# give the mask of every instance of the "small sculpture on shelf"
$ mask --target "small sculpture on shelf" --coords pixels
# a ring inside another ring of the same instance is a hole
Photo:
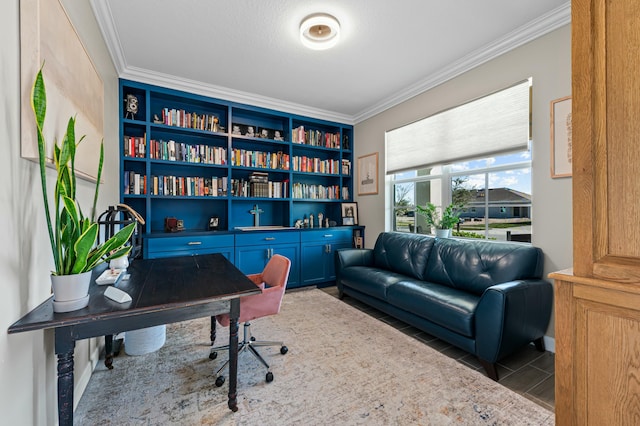
[[[163,124],[163,120],[156,114],[154,114],[153,118],[153,122],[156,124]]]
[[[313,228],[314,226],[314,215],[312,214],[310,214],[309,219],[310,228]]]
[[[323,227],[323,218],[324,216],[322,212],[318,213],[318,227],[321,228]]]
[[[125,100],[124,99],[126,113],[125,118],[135,119],[135,116],[138,112],[139,106],[137,97],[131,94],[127,94]]]

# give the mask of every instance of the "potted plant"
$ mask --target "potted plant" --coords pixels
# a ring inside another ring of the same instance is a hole
[[[458,205],[454,204],[450,204],[443,210],[441,215],[439,215],[436,206],[428,201],[424,207],[417,205],[416,208],[417,212],[425,218],[427,225],[436,229],[436,236],[439,237],[446,238],[451,236],[451,230],[459,221]]]
[[[57,172],[57,177],[53,196],[54,212],[50,213],[46,179],[46,145],[43,131],[46,109],[46,91],[41,67],[36,77],[32,90],[32,106],[36,123],[40,173],[47,226],[55,267],[51,274],[54,297],[54,312],[67,312],[85,307],[89,300],[88,291],[92,271],[97,265],[127,254],[132,247],[126,245],[135,229],[136,224],[132,223],[122,228],[108,240],[98,245],[99,226],[95,219],[96,208],[104,156],[104,146],[101,142],[99,161],[94,198],[90,218],[84,215],[76,199],[75,157],[77,145],[83,140],[84,136],[76,143],[75,132],[75,117],[70,117],[65,133],[60,141],[60,146],[54,139],[54,165]]]

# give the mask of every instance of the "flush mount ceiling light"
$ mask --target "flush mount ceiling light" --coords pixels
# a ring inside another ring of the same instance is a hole
[[[340,25],[336,18],[328,14],[318,13],[306,17],[300,25],[300,37],[302,44],[311,49],[318,50],[323,50],[328,49],[336,45],[339,40],[340,32]]]

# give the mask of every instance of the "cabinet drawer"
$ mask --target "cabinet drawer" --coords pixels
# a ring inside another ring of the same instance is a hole
[[[200,235],[159,238],[149,238],[145,241],[149,253],[173,251],[194,251],[209,249],[214,249],[220,247],[233,247],[234,243],[234,237],[231,233],[226,235]]]
[[[312,230],[301,231],[301,243],[309,242],[330,241],[345,241],[350,242],[352,238],[352,232],[351,228],[342,229],[331,228]]]
[[[268,232],[249,231],[244,233],[236,234],[235,241],[236,246],[261,245],[263,246],[275,244],[292,243],[300,243],[300,231]]]

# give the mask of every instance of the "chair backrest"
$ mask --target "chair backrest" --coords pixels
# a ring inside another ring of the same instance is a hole
[[[286,257],[275,254],[270,260],[261,274],[251,275],[249,277],[255,284],[266,283],[261,294],[241,297],[239,322],[246,322],[258,318],[279,313],[288,280],[291,265],[291,261]],[[227,313],[216,317],[219,323],[223,326],[229,326],[229,317]]]
[[[286,286],[287,283],[291,265],[291,261],[287,258],[281,255],[275,254],[271,258],[262,273],[262,279],[265,284],[270,287],[275,287]]]

